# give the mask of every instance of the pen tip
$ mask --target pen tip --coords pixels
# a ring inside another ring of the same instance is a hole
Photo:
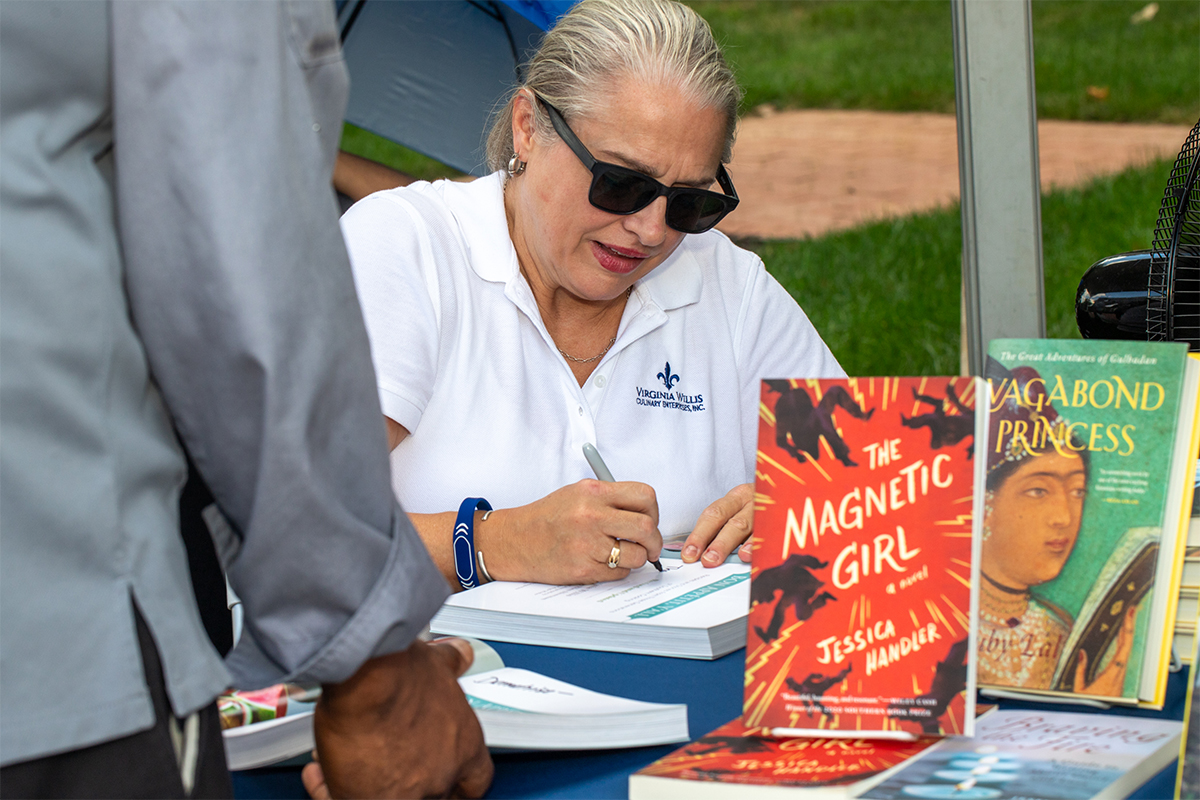
[[[663,568],[659,560],[654,560],[650,562],[655,568],[659,573],[663,572]]]

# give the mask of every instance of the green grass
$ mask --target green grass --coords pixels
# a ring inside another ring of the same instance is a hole
[[[1035,68],[1039,115],[1048,118],[1089,120],[1156,121],[1194,125],[1200,115],[1200,4],[1192,0],[1158,0],[1160,10],[1151,21],[1134,25],[1129,18],[1146,3],[1085,0],[1033,2]],[[1087,87],[1109,88],[1110,94],[1104,101],[1088,96]]]
[[[961,227],[958,206],[878,223],[815,239],[795,241],[742,241],[762,256],[768,268],[804,308],[849,375],[959,373],[960,329]],[[1048,336],[1063,338],[1079,338],[1074,322],[1074,292],[1083,273],[1096,260],[1120,252],[1148,247],[1170,163],[1160,162],[1101,179],[1081,189],[1044,194],[1042,208]]]
[[[953,113],[955,104],[951,21],[949,0],[700,0],[690,3],[710,22],[746,91],[746,111],[767,103],[779,108],[839,108]],[[1160,10],[1153,20],[1136,26],[1129,17],[1146,4],[1141,0],[1036,0],[1033,5],[1038,114],[1046,118],[1194,123],[1200,115],[1200,5],[1193,0],[1159,0]],[[457,170],[349,124],[345,125],[341,148],[426,180],[461,175]],[[1094,99],[1087,94],[1088,87],[1108,88],[1108,99]]]
[[[345,122],[340,146],[342,150],[377,162],[420,179],[430,181],[447,177],[451,178],[461,176],[463,173],[415,151]]]
[[[1099,179],[1082,188],[1045,194],[1042,206],[1047,332],[1050,338],[1080,338],[1074,317],[1074,299],[1079,280],[1087,267],[1101,258],[1122,252],[1150,247],[1159,208],[1171,168],[1171,161],[1160,161],[1150,166]]]
[[[846,108],[884,110],[927,110],[953,113],[954,107],[954,73],[949,3],[944,0],[907,0],[902,2],[852,0],[841,2],[689,2],[711,25],[745,91],[745,107],[750,110],[766,102],[779,108]]]
[[[707,0],[689,3],[708,20],[725,49],[746,92],[746,110],[768,103],[778,108],[838,108],[954,112],[954,79],[951,17],[949,0],[818,0],[776,1]],[[1160,11],[1152,20],[1136,26],[1129,18],[1146,4],[1143,0],[1037,0],[1033,5],[1035,68],[1039,117],[1121,121],[1152,121],[1194,124],[1200,112],[1200,4],[1192,0],[1159,0]],[[1094,99],[1087,94],[1089,87],[1108,88],[1107,100]]]

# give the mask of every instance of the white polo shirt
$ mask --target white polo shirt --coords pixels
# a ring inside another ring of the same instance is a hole
[[[737,247],[718,231],[687,236],[670,258],[637,283],[625,309],[614,344],[582,388],[548,334],[509,237],[503,207],[501,172],[469,183],[438,181],[377,193],[354,205],[341,220],[371,343],[383,412],[412,433],[392,454],[393,488],[407,512],[455,511],[465,496],[485,497],[496,509],[526,504],[580,479],[594,477],[580,448],[594,442],[617,480],[643,481],[656,489],[663,535],[690,531],[703,508],[738,484],[753,481],[761,377],[842,377],[844,373],[799,306],[765,270],[758,256]]]

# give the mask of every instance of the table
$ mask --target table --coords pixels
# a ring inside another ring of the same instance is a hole
[[[525,668],[593,690],[648,701],[688,704],[689,735],[694,740],[740,714],[744,649],[713,661],[703,661],[497,643],[492,643],[507,666]],[[554,753],[497,754],[494,758],[497,773],[487,798],[627,798],[629,774],[675,749],[677,745],[620,750]],[[233,774],[236,798],[306,798],[297,767],[263,769]],[[1170,676],[1163,712],[1117,709],[1102,713],[1182,719],[1189,671],[1185,669]],[[1158,800],[1173,797],[1176,767],[1175,761],[1129,797],[1139,800]],[[1083,707],[1006,701],[1000,704],[1005,708],[1089,711]]]

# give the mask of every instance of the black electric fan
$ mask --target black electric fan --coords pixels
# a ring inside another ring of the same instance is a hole
[[[1076,321],[1083,338],[1187,342],[1192,351],[1200,351],[1200,174],[1200,122],[1196,122],[1173,166],[1161,204],[1151,249],[1110,256],[1092,265],[1081,279],[1076,298]]]

